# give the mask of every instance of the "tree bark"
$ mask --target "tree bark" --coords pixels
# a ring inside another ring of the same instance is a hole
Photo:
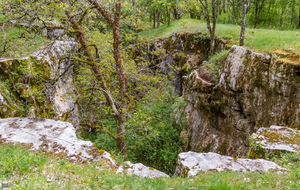
[[[178,15],[177,8],[175,7],[173,7],[173,12],[175,21],[176,20],[178,20]]]
[[[157,9],[157,28],[161,27],[160,26],[160,12],[158,7]]]
[[[300,7],[299,9],[299,14],[298,27],[296,28],[300,29]]]
[[[266,0],[262,0],[261,4],[260,1],[261,0],[255,0],[255,19],[253,28],[256,28],[257,25],[259,20],[259,16],[264,4],[264,1]]]
[[[120,27],[121,5],[121,0],[120,0],[116,3],[116,7],[114,15],[114,21],[110,16],[110,15],[97,1],[93,0],[88,0],[89,2],[95,6],[97,10],[98,10],[108,23],[113,32],[113,36],[114,44],[113,42],[114,53],[114,57],[116,66],[116,70],[118,75],[119,85],[119,95],[121,103],[121,109],[114,113],[114,117],[117,125],[117,146],[119,150],[124,157],[126,161],[128,157],[125,136],[125,125],[127,112],[126,91],[126,84],[128,79],[127,78],[124,72],[123,66],[120,53],[121,38],[120,37]]]
[[[232,23],[234,26],[235,22],[234,16],[235,14],[235,2],[236,1],[232,0],[230,2],[232,6]]]
[[[169,8],[168,10],[168,14],[167,12],[168,18],[167,17],[168,20],[168,26],[170,26],[171,18],[171,14]]]
[[[154,10],[153,15],[153,28],[157,27],[156,26],[156,14]]]
[[[283,23],[283,18],[285,11],[285,6],[282,6],[281,10],[281,14],[279,26],[281,27]]]
[[[244,36],[246,24],[246,20],[247,10],[248,7],[250,2],[249,3],[249,0],[247,5],[247,0],[244,0],[243,5],[243,15],[242,24],[240,36],[240,46],[243,46],[244,44]]]
[[[212,15],[212,27],[210,21],[210,16],[208,2],[207,0],[199,0],[199,1],[201,4],[202,9],[202,13],[204,16],[207,24],[207,28],[209,32],[210,38],[210,56],[213,56],[215,49],[215,35],[216,23],[218,18],[219,10],[218,10],[219,8],[220,0],[213,0],[211,1]]]
[[[294,20],[295,6],[295,0],[293,0],[292,3],[291,8],[292,6],[291,20],[291,26],[293,26]]]

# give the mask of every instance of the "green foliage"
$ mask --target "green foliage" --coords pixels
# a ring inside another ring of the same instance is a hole
[[[173,104],[177,98],[165,91],[165,94],[154,98],[155,99],[145,99],[137,103],[136,111],[131,113],[126,124],[126,138],[128,145],[129,160],[133,162],[139,162],[152,167],[166,172],[172,175],[175,170],[176,161],[180,144],[180,129],[173,128],[173,123],[171,115],[174,109]],[[119,158],[115,140],[108,135],[100,131],[102,130],[97,130],[93,133],[85,132],[85,139],[90,140],[96,144],[99,149],[103,149],[117,156],[120,161],[123,158]],[[113,118],[106,117],[108,118],[102,120],[102,124],[108,129],[115,133],[113,126],[115,125]]]
[[[132,115],[127,124],[127,125],[135,127],[133,129],[126,131],[130,134],[126,135],[131,139],[128,140],[129,144],[128,146],[129,150],[129,159],[135,162],[141,162],[146,165],[150,166],[163,171],[167,173],[172,175],[175,170],[176,161],[180,144],[180,130],[173,127],[174,121],[173,123],[171,115],[173,111],[172,107],[175,100],[172,96],[166,94],[164,96],[154,99],[150,102],[143,102],[139,103],[138,109],[138,113]]]

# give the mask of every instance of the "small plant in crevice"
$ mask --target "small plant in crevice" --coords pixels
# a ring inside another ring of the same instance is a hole
[[[261,143],[257,142],[256,143],[253,139],[253,135],[251,135],[250,138],[250,145],[249,152],[247,154],[247,158],[254,159],[261,158],[265,158],[265,153],[262,147]]]
[[[220,71],[224,70],[224,66],[223,63],[226,58],[229,51],[230,50],[226,50],[216,54],[208,59],[208,61],[204,61],[200,68],[206,73],[208,73],[212,75],[213,79],[215,82],[215,84],[217,84],[219,80],[219,71],[222,70]]]

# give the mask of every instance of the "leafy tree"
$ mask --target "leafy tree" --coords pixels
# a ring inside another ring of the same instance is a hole
[[[211,5],[209,6],[208,0],[198,0],[199,3],[200,1],[201,12],[205,18],[207,24],[207,28],[209,32],[210,40],[210,54],[211,56],[214,54],[215,48],[215,36],[216,24],[218,19],[220,3],[220,0],[211,0]],[[211,19],[212,21],[212,26],[211,23]]]
[[[12,0],[7,2],[3,5],[7,15],[14,20],[18,19],[25,22],[37,25],[40,31],[36,34],[44,35],[41,31],[45,28],[59,29],[64,29],[66,35],[75,37],[79,44],[79,50],[78,54],[70,55],[68,59],[72,59],[80,70],[76,73],[82,74],[85,73],[85,77],[80,77],[89,87],[85,88],[79,84],[77,91],[78,101],[85,100],[85,103],[90,103],[90,107],[80,108],[81,110],[85,110],[89,112],[81,118],[81,125],[89,127],[98,128],[107,133],[115,140],[119,151],[127,160],[127,146],[125,134],[125,124],[129,113],[134,107],[136,100],[148,94],[151,94],[151,89],[159,87],[162,91],[167,84],[160,74],[147,77],[147,74],[137,71],[144,68],[147,65],[134,65],[132,61],[127,60],[124,62],[122,58],[126,57],[121,51],[122,42],[120,22],[122,15],[121,9],[124,4],[119,0],[113,2],[109,1],[102,1],[101,4],[95,0],[88,0],[89,3],[74,1],[63,0],[57,1],[48,1]],[[102,98],[95,100],[104,102],[101,110],[115,119],[115,130],[106,129],[99,121],[95,122],[99,117],[95,116],[88,119],[88,115],[94,115],[100,111],[91,106],[95,102],[92,96],[98,93]],[[102,49],[97,41],[100,37],[105,37],[108,41],[113,40],[112,47],[108,45],[108,51],[112,52],[114,61],[106,59]],[[103,25],[106,31],[106,35],[102,35],[98,25]],[[87,95],[90,101],[80,96]],[[53,27],[52,21],[59,23]],[[94,23],[101,19],[99,23]],[[160,85],[155,84],[160,82]]]

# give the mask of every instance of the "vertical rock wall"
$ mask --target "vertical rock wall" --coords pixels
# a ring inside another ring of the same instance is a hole
[[[186,116],[189,120],[189,125],[187,130],[183,132],[189,150],[200,152],[215,152],[227,155],[236,156],[245,156],[249,148],[249,138],[252,133],[262,127],[267,127],[274,125],[288,126],[294,128],[300,128],[300,63],[282,59],[282,55],[270,55],[257,53],[248,50],[242,47],[233,46],[224,62],[224,71],[219,71],[220,79],[217,84],[211,83],[199,75],[199,70],[193,71],[186,79],[184,83],[184,90],[183,94],[186,98],[189,104],[186,109]]]
[[[149,68],[154,69],[160,69],[163,73],[167,74],[174,71],[174,77],[176,79],[170,80],[175,87],[176,94],[182,94],[182,77],[194,69],[199,67],[202,62],[208,58],[209,54],[209,38],[206,34],[200,33],[173,33],[172,36],[165,38],[158,38],[152,41],[146,43],[136,44],[132,51],[133,53],[132,57],[137,63],[143,60],[149,62]],[[216,52],[220,52],[226,49],[226,39],[216,39]],[[174,66],[176,69],[174,70]]]
[[[77,43],[70,41],[56,41],[49,46],[41,50],[37,51],[30,56],[21,58],[5,59],[0,59],[0,117],[19,117],[23,116],[47,118],[52,118],[71,121],[76,128],[78,125],[77,109],[73,99],[72,70],[73,64],[68,58],[71,53],[77,50]]]

